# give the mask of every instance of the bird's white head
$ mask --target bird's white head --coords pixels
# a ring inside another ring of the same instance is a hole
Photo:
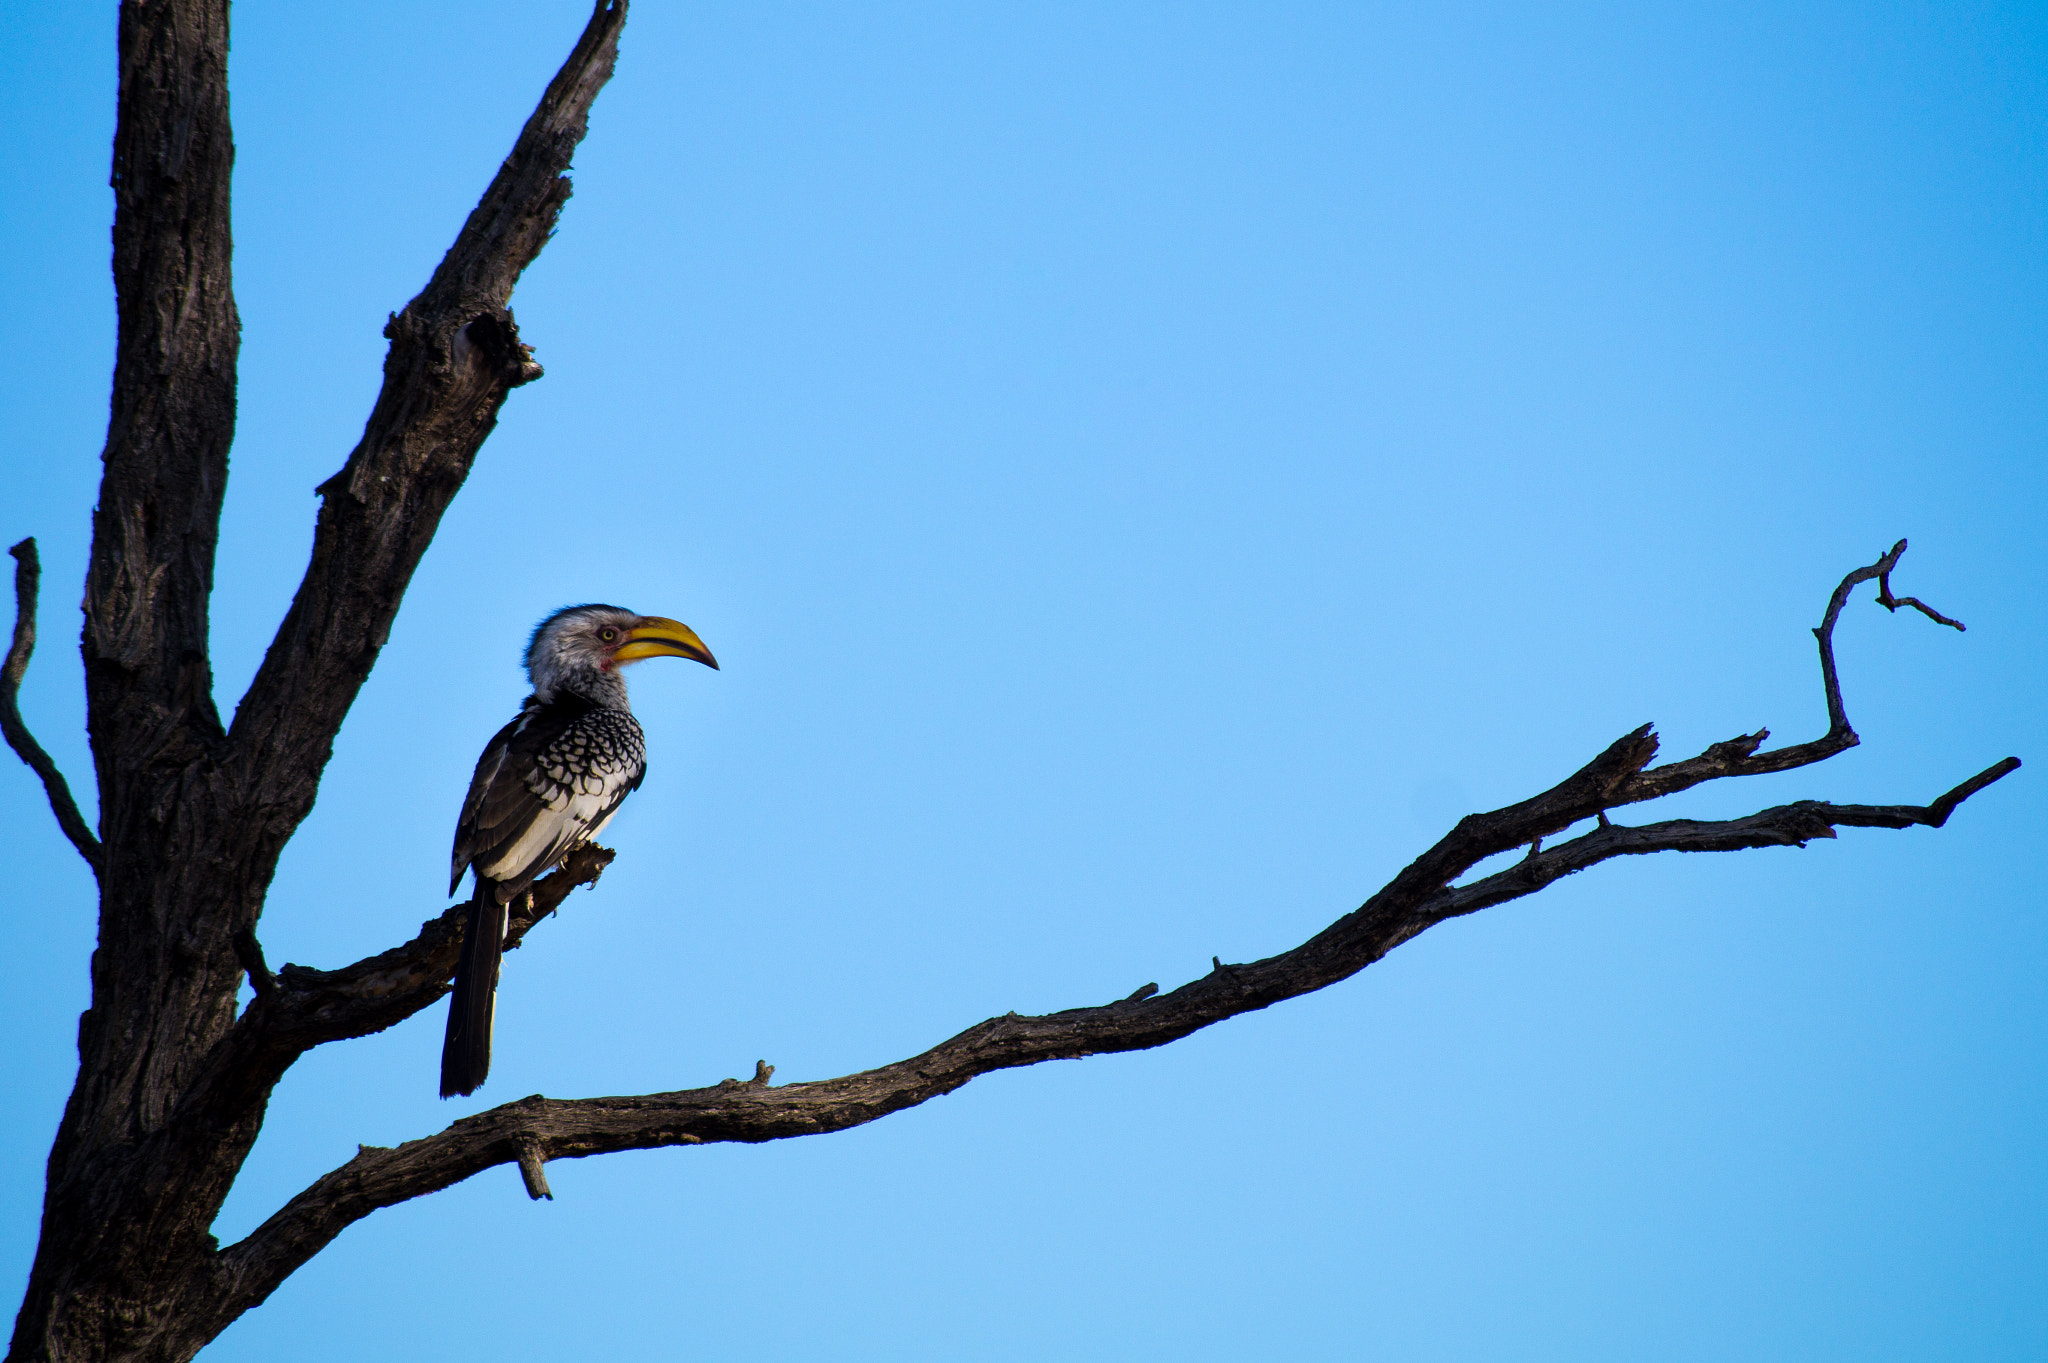
[[[715,669],[719,666],[709,650],[688,626],[667,617],[644,616],[610,605],[590,604],[561,608],[535,628],[524,658],[535,696],[545,705],[570,692],[598,705],[625,705],[625,690],[619,668],[650,657],[669,656],[691,658]]]

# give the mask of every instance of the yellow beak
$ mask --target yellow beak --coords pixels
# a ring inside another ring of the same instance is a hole
[[[692,659],[717,670],[718,664],[709,650],[690,628],[678,621],[663,617],[640,617],[637,625],[626,634],[626,641],[611,655],[614,664],[623,664],[661,656],[674,656]]]

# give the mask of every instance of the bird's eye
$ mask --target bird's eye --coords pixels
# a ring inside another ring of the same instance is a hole
[[[599,638],[603,641],[608,643],[616,640],[619,635],[619,631],[613,627],[605,627],[599,631]]]

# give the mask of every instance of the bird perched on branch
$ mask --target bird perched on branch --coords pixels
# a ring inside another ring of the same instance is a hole
[[[454,838],[450,895],[472,867],[476,879],[450,1004],[441,1068],[440,1096],[467,1095],[482,1085],[489,1071],[495,994],[510,905],[539,877],[601,831],[645,775],[645,736],[632,714],[621,667],[660,655],[690,658],[716,669],[717,661],[693,631],[674,619],[636,614],[614,606],[593,604],[560,609],[536,627],[524,659],[532,689],[518,716],[489,742],[477,764]]]

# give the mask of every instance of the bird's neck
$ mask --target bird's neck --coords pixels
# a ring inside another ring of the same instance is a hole
[[[549,679],[550,684],[543,685],[539,679],[535,679],[534,700],[543,705],[580,705],[632,713],[624,680],[616,671],[580,671],[565,677]]]

